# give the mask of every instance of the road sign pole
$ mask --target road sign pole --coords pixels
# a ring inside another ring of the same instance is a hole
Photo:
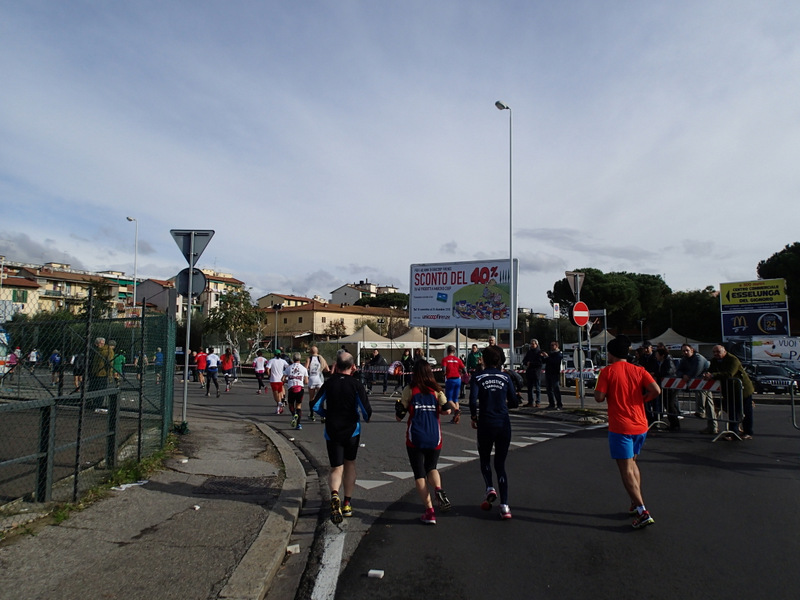
[[[189,364],[189,350],[191,327],[192,305],[193,293],[192,280],[195,260],[194,255],[194,240],[195,232],[191,230],[190,237],[190,263],[188,279],[189,287],[187,298],[187,308],[186,329],[184,351],[184,362],[182,418],[181,429],[185,429],[187,421],[188,378]]]
[[[583,375],[582,376],[583,368],[583,360],[580,365],[576,364],[575,365],[578,370],[578,390],[582,411],[585,407],[585,395]],[[580,293],[581,281],[578,273],[573,273],[576,302],[580,302]],[[578,326],[578,348],[582,350],[582,331],[583,327]]]

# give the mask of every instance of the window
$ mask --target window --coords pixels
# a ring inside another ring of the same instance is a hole
[[[283,324],[288,324],[288,318],[284,318],[283,320]]]
[[[12,302],[19,303],[27,303],[28,291],[26,290],[20,290],[14,289],[12,292]]]
[[[323,323],[326,323],[326,317],[323,316],[321,319],[322,324]]]
[[[356,318],[354,321],[354,325],[357,327],[359,326],[360,320],[361,319]]]
[[[298,324],[302,324],[303,320],[303,317],[301,316],[299,317],[298,318]]]

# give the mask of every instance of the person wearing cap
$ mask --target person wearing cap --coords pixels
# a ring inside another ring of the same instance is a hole
[[[609,342],[607,346],[609,365],[600,371],[595,390],[595,400],[600,403],[608,402],[608,439],[611,458],[615,460],[619,469],[623,484],[631,500],[631,504],[628,513],[634,517],[632,526],[637,529],[652,524],[654,520],[645,506],[641,489],[641,475],[636,460],[643,446],[648,430],[648,422],[644,404],[651,401],[661,393],[660,388],[651,375],[641,366],[630,364],[627,359],[630,347],[630,341],[626,336],[621,335]]]

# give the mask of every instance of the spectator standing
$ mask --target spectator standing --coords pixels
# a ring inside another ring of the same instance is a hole
[[[408,413],[408,420],[406,432],[406,449],[415,480],[415,488],[426,510],[420,519],[427,524],[436,524],[436,517],[432,502],[429,486],[433,488],[439,508],[443,512],[450,510],[451,504],[441,485],[441,477],[437,467],[442,445],[442,436],[439,414],[449,414],[451,409],[457,410],[457,401],[448,400],[435,380],[430,365],[423,361],[419,361],[413,365],[411,384],[404,389],[401,397],[395,405],[396,419],[400,422]]]
[[[670,431],[680,431],[680,421],[678,417],[680,411],[676,401],[677,395],[677,389],[669,388],[671,389],[662,389],[660,397],[662,407],[664,399],[666,402],[668,429]],[[672,358],[669,354],[666,348],[659,347],[655,352],[655,356],[657,367],[655,381],[659,384],[664,378],[676,376],[676,367]]]
[[[409,385],[411,381],[412,373],[414,362],[410,349],[405,349],[400,360],[402,365],[403,373],[401,379],[400,379],[403,389]]]
[[[375,349],[372,357],[367,364],[369,372],[368,383],[369,392],[372,392],[373,383],[377,376],[382,376],[383,380],[383,393],[386,394],[388,387],[388,371],[386,368],[388,364],[385,358],[380,354],[379,350]]]
[[[323,384],[312,410],[323,417],[325,424],[324,433],[331,470],[329,476],[331,519],[334,524],[342,523],[343,517],[352,516],[351,500],[355,488],[356,476],[355,463],[359,447],[361,429],[360,416],[368,423],[372,414],[372,409],[363,385],[357,378],[353,377],[354,357],[347,352],[342,352],[337,356],[335,373]],[[339,492],[343,487],[344,503],[340,498]]]
[[[445,381],[445,395],[447,400],[453,404],[454,408],[454,415],[451,422],[458,425],[460,419],[460,414],[459,399],[462,380],[461,381],[462,374],[466,372],[466,368],[463,362],[456,354],[456,348],[452,345],[448,345],[446,350],[447,354],[442,360],[442,366],[444,371]]]
[[[741,420],[742,439],[747,440],[752,439],[754,433],[753,426],[753,399],[754,387],[750,379],[744,370],[741,363],[737,357],[730,353],[721,345],[713,346],[709,371],[703,375],[705,379],[720,381],[722,398],[729,421],[737,423]],[[741,414],[738,401],[739,397],[739,389],[741,389],[741,395],[743,414]],[[733,382],[734,379],[738,380],[741,386]]]
[[[543,363],[547,356],[539,346],[538,339],[531,339],[529,349],[523,359],[523,365],[526,369],[527,391],[528,398],[525,406],[540,406],[540,397],[541,393],[540,380],[541,371]]]
[[[689,344],[683,344],[681,348],[683,356],[676,369],[676,375],[684,381],[701,378],[710,366],[708,359],[701,355]],[[711,392],[707,390],[699,390],[695,392],[696,399],[695,416],[702,419],[707,419],[707,427],[701,433],[717,434],[718,430],[715,411]]]
[[[642,344],[638,364],[648,372],[654,380],[658,381],[658,366],[651,342],[646,340]],[[648,418],[648,422],[651,424],[657,419],[657,415],[662,412],[662,404],[660,396],[652,402],[646,404],[645,409]]]
[[[106,344],[106,340],[102,336],[95,339],[95,350],[92,356],[90,367],[88,392],[95,392],[108,389],[113,375],[113,367],[114,353],[112,348]],[[93,395],[87,404],[87,408],[93,408],[97,411],[103,411],[103,405],[105,402],[105,396],[97,395]]]
[[[642,449],[648,430],[648,420],[644,408],[645,403],[650,402],[660,394],[660,388],[651,375],[642,367],[628,363],[627,358],[631,342],[622,334],[607,344],[609,365],[600,371],[595,390],[595,401],[608,403],[608,439],[611,457],[616,461],[625,488],[632,502],[628,511],[634,518],[632,526],[637,529],[653,524],[654,520],[645,506],[641,489],[641,475],[636,460]]]
[[[559,343],[553,340],[550,344],[550,351],[546,354],[545,365],[545,370],[546,388],[548,399],[548,408],[553,409],[559,409],[563,408],[560,386],[561,371],[563,359],[563,355],[559,348]]]
[[[472,426],[476,431],[481,473],[486,487],[486,497],[480,508],[491,511],[492,504],[497,498],[497,492],[494,487],[491,460],[492,449],[494,449],[494,463],[500,495],[500,519],[511,519],[511,513],[508,503],[508,481],[505,466],[511,439],[511,427],[508,408],[519,406],[513,384],[507,373],[500,371],[506,359],[502,350],[494,344],[483,351],[485,369],[473,376],[469,404]]]

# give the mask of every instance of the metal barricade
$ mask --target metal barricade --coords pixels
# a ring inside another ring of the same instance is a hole
[[[661,425],[669,427],[669,421],[690,413],[711,412],[712,417],[705,420],[715,422],[714,430],[719,430],[711,442],[724,438],[733,438],[741,440],[739,425],[749,410],[745,410],[742,382],[737,377],[720,381],[700,379],[701,378],[685,380],[675,377],[661,379],[662,393],[654,400],[650,410],[652,417],[650,428],[657,428]],[[792,399],[792,407],[794,412],[794,403]]]

